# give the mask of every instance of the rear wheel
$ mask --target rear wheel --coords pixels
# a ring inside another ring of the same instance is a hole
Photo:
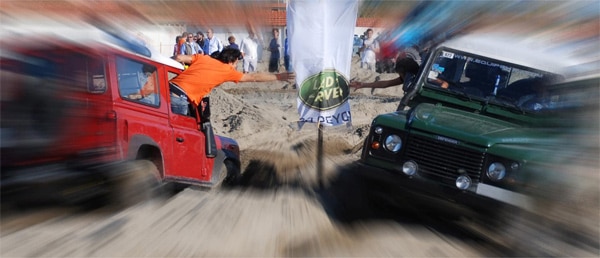
[[[110,179],[113,183],[113,186],[111,194],[114,203],[117,208],[126,208],[133,205],[150,200],[156,193],[156,191],[160,191],[160,185],[157,178],[158,174],[158,170],[155,164],[147,160],[137,160],[122,163],[116,167],[115,171],[112,171],[113,178]]]

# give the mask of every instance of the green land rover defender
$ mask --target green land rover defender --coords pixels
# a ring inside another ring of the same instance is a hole
[[[521,49],[512,44],[502,43],[492,37],[463,36],[443,43],[429,51],[414,81],[406,82],[405,93],[398,111],[378,115],[373,120],[361,154],[361,175],[375,184],[369,190],[370,194],[388,203],[409,198],[429,207],[447,212],[455,210],[460,212],[469,211],[479,215],[492,214],[501,207],[514,207],[531,211],[535,210],[538,197],[559,193],[569,179],[568,165],[577,160],[585,159],[586,148],[597,151],[597,147],[586,143],[587,136],[597,140],[598,120],[589,110],[597,110],[599,77],[571,81],[568,75],[574,63],[556,56],[542,55],[530,49]],[[592,155],[588,160],[598,159]],[[596,130],[585,130],[591,127]]]

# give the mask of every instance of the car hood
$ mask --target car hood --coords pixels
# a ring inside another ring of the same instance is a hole
[[[418,130],[437,135],[446,137],[463,142],[467,142],[484,147],[490,147],[495,144],[501,143],[508,144],[543,144],[551,139],[549,135],[553,133],[549,130],[532,129],[531,128],[483,115],[479,113],[468,112],[438,105],[426,104],[421,104],[414,109],[409,118],[408,125],[411,130]]]

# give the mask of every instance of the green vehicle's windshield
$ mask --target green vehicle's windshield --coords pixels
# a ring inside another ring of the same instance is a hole
[[[474,99],[483,99],[495,104],[515,107],[527,111],[534,111],[551,107],[552,97],[546,93],[546,85],[553,83],[558,77],[557,75],[526,67],[449,49],[445,49],[434,53],[434,61],[426,71],[427,78],[425,87],[447,90]]]

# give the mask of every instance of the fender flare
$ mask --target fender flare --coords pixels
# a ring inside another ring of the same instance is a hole
[[[129,142],[129,146],[128,150],[126,154],[126,160],[135,160],[140,158],[138,156],[140,152],[141,147],[145,145],[151,146],[156,148],[159,152],[160,157],[141,157],[143,158],[152,160],[155,164],[159,172],[159,177],[164,177],[165,173],[164,154],[162,149],[159,144],[155,142],[152,138],[146,135],[136,134],[131,137]]]
[[[138,151],[142,145],[148,145],[153,146],[160,150],[162,157],[162,151],[160,147],[151,137],[144,135],[136,134],[131,137],[129,143],[128,150],[126,156],[127,159],[132,159],[130,160],[136,159],[138,152]]]
[[[241,162],[238,156],[233,152],[229,150],[221,150],[224,152],[226,159],[226,160],[230,160],[234,162],[238,167],[241,166]]]

